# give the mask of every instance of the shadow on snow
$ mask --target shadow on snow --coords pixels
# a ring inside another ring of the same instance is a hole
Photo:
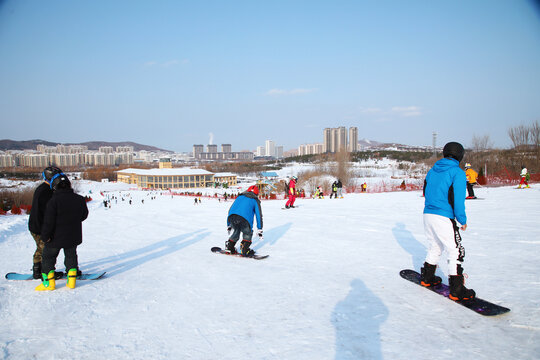
[[[336,334],[336,351],[335,360],[360,359],[383,359],[381,348],[380,327],[388,317],[388,310],[382,301],[366,287],[364,283],[359,279],[354,279],[351,283],[351,289],[346,298],[337,304],[332,314],[332,322],[335,328]]]
[[[83,272],[91,273],[101,271],[107,271],[106,277],[111,277],[132,269],[145,263],[175,252],[202,240],[210,234],[208,231],[204,232],[197,231],[190,233],[184,234],[160,241],[143,247],[139,249],[131,250],[119,255],[110,256],[97,260],[86,263],[81,266]]]
[[[257,243],[251,248],[256,251],[263,247],[263,246],[268,245],[272,246],[281,238],[282,238],[292,225],[292,223],[289,223],[273,228],[267,231],[265,231],[263,240]]]
[[[393,229],[392,227],[392,232],[399,245],[406,251],[411,255],[412,259],[411,258],[413,269],[419,271],[423,265],[425,258],[427,254],[427,249],[424,244],[423,244],[416,239],[410,231],[406,229],[406,225],[402,223],[397,223]]]

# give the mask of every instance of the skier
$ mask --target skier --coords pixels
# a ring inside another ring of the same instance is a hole
[[[425,195],[424,220],[425,233],[430,243],[430,247],[424,265],[421,269],[421,284],[426,287],[438,285],[442,279],[434,274],[444,248],[448,254],[448,267],[450,290],[449,298],[453,300],[467,300],[475,297],[475,291],[464,286],[464,280],[462,264],[464,260],[465,250],[462,245],[459,229],[465,231],[467,227],[467,219],[465,209],[466,177],[464,172],[459,167],[459,162],[463,159],[464,149],[462,145],[456,142],[448,142],[443,149],[444,158],[436,162],[432,169],[427,174],[424,184]]]
[[[523,164],[522,166],[522,170],[520,174],[521,178],[520,184],[519,184],[518,188],[522,188],[520,187],[524,184],[526,185],[525,188],[529,188],[528,179],[530,175],[528,173],[527,169]]]
[[[290,208],[294,208],[294,204],[296,197],[296,183],[298,178],[296,176],[292,176],[291,180],[289,181],[288,188],[289,189],[288,196],[288,200],[286,203],[285,207],[286,209]]]
[[[337,195],[339,198],[343,198],[342,189],[343,186],[341,181],[339,178],[337,181]]]
[[[237,253],[235,246],[240,237],[240,233],[244,234],[240,246],[242,256],[251,256],[255,254],[254,250],[250,249],[253,233],[253,219],[256,218],[258,231],[256,232],[260,240],[263,236],[263,219],[261,205],[260,201],[258,197],[259,188],[255,185],[249,187],[247,191],[239,195],[232,204],[229,210],[227,220],[227,230],[229,234],[233,231],[225,245],[226,249],[233,254]]]
[[[335,182],[332,185],[332,191],[330,195],[330,198],[331,200],[333,195],[336,200],[337,198],[337,181],[333,181]]]
[[[55,174],[63,172],[62,170],[53,166],[49,166],[43,170],[42,174],[43,182],[36,189],[33,195],[32,206],[29,217],[28,226],[30,232],[36,244],[36,249],[33,256],[33,279],[41,279],[42,258],[44,243],[41,237],[42,225],[46,207],[53,194],[53,192],[50,186],[51,179]]]
[[[365,181],[361,186],[362,191],[360,192],[367,192],[367,184]]]
[[[88,209],[85,201],[83,197],[74,193],[69,180],[65,174],[61,173],[54,175],[51,179],[51,187],[54,191],[53,195],[46,208],[42,230],[42,238],[45,243],[42,260],[42,274],[43,282],[34,289],[40,291],[51,290],[55,290],[55,266],[57,257],[61,249],[64,249],[64,262],[68,276],[67,287],[74,288],[78,271],[77,246],[82,243],[82,222],[88,217]]]
[[[470,163],[466,163],[465,166],[466,171],[465,171],[467,182],[467,190],[468,194],[467,199],[475,199],[477,198],[474,194],[473,186],[477,184],[478,173],[474,170],[472,168]]]

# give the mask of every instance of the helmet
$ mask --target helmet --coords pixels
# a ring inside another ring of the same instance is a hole
[[[258,196],[259,192],[259,190],[258,186],[254,185],[253,185],[249,187],[247,191],[249,192],[253,192],[254,194]]]
[[[464,154],[464,150],[463,146],[459,143],[455,142],[449,142],[444,146],[443,151],[443,155],[445,158],[450,157],[456,159],[460,163],[463,158]]]
[[[465,166],[465,168],[471,168],[471,164],[470,163],[466,163]]]
[[[49,166],[43,170],[42,175],[43,180],[49,183],[51,183],[51,179],[52,179],[54,175],[61,173],[62,173],[62,170],[60,168],[53,166]]]
[[[55,190],[60,189],[71,188],[71,185],[69,180],[67,176],[63,173],[57,173],[59,174],[55,174],[51,180],[50,187],[51,185],[51,189]]]
[[[298,177],[296,176],[292,176],[292,180],[293,178],[296,182],[298,179]]]

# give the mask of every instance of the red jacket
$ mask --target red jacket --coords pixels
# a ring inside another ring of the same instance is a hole
[[[289,195],[295,195],[296,193],[295,187],[296,183],[294,179],[291,179],[289,183]]]

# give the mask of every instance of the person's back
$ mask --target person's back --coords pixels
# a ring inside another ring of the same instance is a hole
[[[84,197],[74,193],[71,188],[62,188],[55,191],[47,207],[42,235],[44,239],[51,239],[48,245],[52,247],[59,248],[69,247],[79,245],[82,241],[82,222],[88,217],[88,209]]]
[[[262,239],[263,220],[260,200],[258,199],[259,189],[256,185],[250,187],[247,191],[239,195],[230,207],[227,218],[227,229],[230,235],[231,230],[233,232],[225,244],[226,249],[235,255],[236,251],[235,245],[242,233],[243,237],[241,244],[241,251],[243,256],[252,256],[255,252],[250,247],[252,240],[253,230],[252,232],[254,216],[257,219],[258,237]]]
[[[465,173],[459,167],[459,162],[451,158],[443,158],[435,163],[433,167],[428,173],[426,177],[425,194],[425,202],[424,213],[440,215],[452,219],[456,218],[460,224],[467,224],[467,220],[465,212],[465,205],[466,181]]]

